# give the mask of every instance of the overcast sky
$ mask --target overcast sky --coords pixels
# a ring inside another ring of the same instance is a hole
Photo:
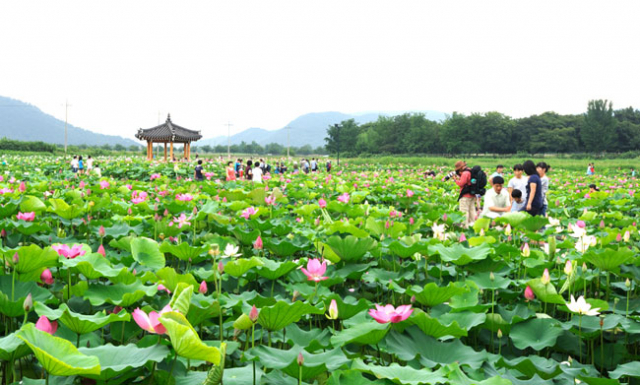
[[[550,110],[562,113],[584,113],[588,100],[598,98],[613,100],[614,107],[640,106],[640,55],[638,51],[640,1],[385,1],[157,1],[71,1],[1,1],[0,6],[0,95],[26,101],[63,120],[65,99],[69,101],[69,122],[97,132],[133,137],[138,127],[153,127],[170,112],[175,123],[202,131],[205,138],[226,134],[225,122],[232,122],[232,133],[251,127],[279,129],[298,116],[309,112],[338,111],[349,113],[380,110],[430,110],[465,113],[499,111],[517,118]]]

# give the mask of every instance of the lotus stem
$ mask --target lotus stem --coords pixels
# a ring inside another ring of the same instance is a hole
[[[12,270],[12,286],[11,297],[12,303],[14,300],[15,282],[15,265],[14,268]]]
[[[582,363],[582,356],[581,341],[582,343],[581,334],[581,326],[582,314],[579,314],[579,341],[578,345],[579,351],[579,362]]]
[[[626,318],[628,318],[629,314],[629,305],[631,289],[630,286],[627,290],[626,307]]]
[[[252,325],[251,336],[251,341],[252,349],[256,348],[255,347],[255,335],[254,337],[255,331],[255,324]],[[257,384],[256,383],[256,364],[254,359],[253,364],[253,385]]]

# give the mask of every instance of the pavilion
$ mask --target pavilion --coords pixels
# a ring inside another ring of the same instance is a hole
[[[165,123],[155,127],[147,129],[140,128],[135,136],[138,140],[147,140],[147,160],[153,160],[153,144],[158,143],[164,143],[164,160],[167,161],[167,143],[170,143],[170,150],[169,159],[174,160],[173,143],[184,143],[184,159],[190,160],[191,147],[191,143],[203,138],[199,131],[189,130],[172,123],[171,119],[169,114]]]

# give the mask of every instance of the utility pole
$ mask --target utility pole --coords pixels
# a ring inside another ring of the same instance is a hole
[[[229,121],[226,125],[227,125],[228,131],[228,159],[231,159],[230,154],[230,128],[233,124],[232,125]]]
[[[290,137],[289,132],[290,134],[290,128],[292,127],[286,126],[285,128],[287,131],[287,158],[290,158]]]
[[[67,139],[68,135],[67,134],[68,116],[68,106],[69,108],[68,100],[66,100],[65,103],[65,138],[64,136],[65,143],[64,147],[65,153],[65,157],[67,154]]]

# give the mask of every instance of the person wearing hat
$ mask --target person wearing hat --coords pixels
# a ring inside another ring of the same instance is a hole
[[[459,210],[464,213],[465,217],[464,227],[466,228],[471,224],[472,224],[476,217],[476,198],[473,194],[467,193],[466,194],[462,194],[459,200]],[[460,188],[460,194],[464,188],[471,185],[471,172],[464,161],[460,160],[455,163],[455,173],[453,176],[454,181]]]
[[[504,180],[501,176],[495,176],[493,179],[493,183],[492,188],[487,191],[484,197],[484,204],[481,216],[494,219],[503,215],[503,214],[511,211],[510,197],[506,189],[503,188]]]

